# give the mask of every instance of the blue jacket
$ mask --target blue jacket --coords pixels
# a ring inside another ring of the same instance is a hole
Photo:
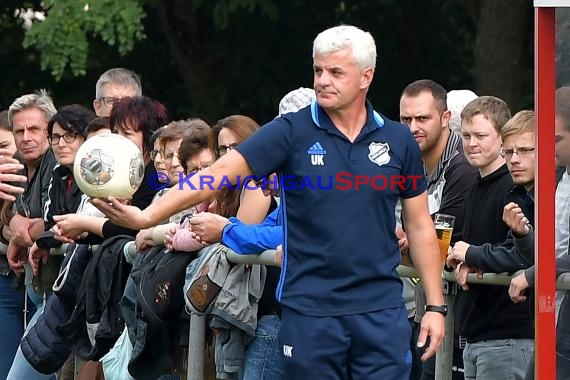
[[[251,225],[247,225],[234,217],[229,218],[230,222],[224,229],[221,242],[234,251],[239,254],[258,254],[268,249],[276,249],[278,245],[283,244],[283,234],[281,206],[268,215],[262,224]]]

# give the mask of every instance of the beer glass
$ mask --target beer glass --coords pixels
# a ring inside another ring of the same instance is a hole
[[[434,223],[438,240],[440,253],[440,258],[442,266],[443,267],[445,263],[450,243],[455,221],[455,217],[451,215],[436,213],[434,219]]]

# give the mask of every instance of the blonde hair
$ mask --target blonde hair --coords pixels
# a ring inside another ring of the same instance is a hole
[[[534,111],[530,110],[522,110],[515,114],[512,118],[507,121],[503,127],[500,132],[501,138],[503,141],[509,136],[516,134],[520,134],[530,132],[535,133],[535,128],[536,120]]]

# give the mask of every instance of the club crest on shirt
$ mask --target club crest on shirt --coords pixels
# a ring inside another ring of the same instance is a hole
[[[369,151],[368,158],[373,162],[380,166],[387,164],[390,160],[390,156],[389,154],[390,148],[388,143],[380,143],[372,142],[369,146]]]

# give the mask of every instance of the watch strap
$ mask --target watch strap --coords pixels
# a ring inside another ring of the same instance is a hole
[[[448,306],[446,305],[426,305],[425,307],[425,311],[428,312],[437,312],[445,316],[447,315],[448,310]]]

